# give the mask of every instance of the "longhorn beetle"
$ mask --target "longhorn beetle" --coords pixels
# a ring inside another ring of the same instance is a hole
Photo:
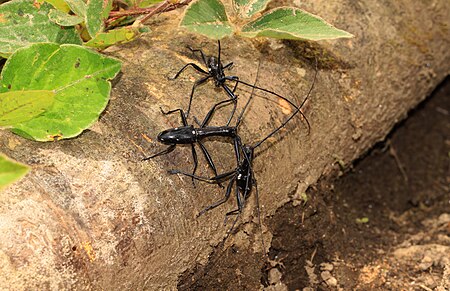
[[[221,61],[221,47],[220,40],[218,40],[218,52],[217,57],[211,56],[206,57],[202,50],[188,47],[193,53],[199,52],[203,62],[207,69],[206,71],[194,63],[189,63],[185,65],[178,71],[174,77],[169,78],[173,80],[178,78],[183,71],[189,67],[193,68],[198,72],[206,76],[195,82],[192,88],[186,113],[186,118],[188,117],[190,112],[193,98],[196,87],[204,83],[212,78],[216,87],[222,87],[228,96],[234,103],[231,115],[226,125],[227,126],[229,125],[237,107],[237,97],[235,93],[238,84],[242,84],[255,89],[274,95],[287,101],[286,98],[274,92],[240,80],[238,76],[229,76],[225,75],[225,70],[231,68],[233,64],[233,62],[223,65]],[[233,90],[231,90],[226,83],[228,81],[233,81],[235,82]],[[300,110],[298,112],[303,116],[308,124],[308,131],[310,126],[306,118]],[[292,103],[288,101],[292,105]]]
[[[213,161],[205,146],[203,144],[201,140],[204,138],[212,136],[220,136],[234,138],[236,135],[236,127],[220,126],[219,127],[207,126],[216,108],[223,104],[233,101],[229,99],[219,102],[212,107],[198,128],[188,124],[186,116],[182,109],[176,109],[165,112],[161,109],[162,113],[168,115],[179,111],[182,123],[182,126],[165,130],[159,133],[157,137],[158,141],[169,146],[165,149],[151,156],[145,158],[142,160],[148,160],[158,156],[167,154],[173,151],[176,147],[176,145],[189,144],[191,145],[192,154],[194,163],[193,175],[195,174],[198,164],[197,155],[194,144],[198,144],[214,174],[217,175],[217,171]]]
[[[169,173],[174,174],[180,174],[185,175],[197,180],[215,184],[219,184],[224,181],[229,180],[224,198],[221,199],[215,203],[203,209],[198,215],[199,216],[212,209],[226,202],[229,198],[234,184],[235,184],[235,191],[237,202],[237,209],[226,213],[226,217],[233,214],[240,214],[251,191],[254,185],[256,190],[256,195],[258,198],[257,186],[252,167],[254,156],[254,150],[258,147],[265,141],[272,136],[288,123],[300,110],[313,90],[317,75],[317,61],[313,81],[305,98],[299,107],[294,106],[296,109],[291,116],[282,123],[278,128],[274,130],[265,137],[253,145],[249,145],[243,144],[240,137],[237,133],[237,128],[248,105],[253,95],[253,90],[236,123],[233,137],[235,153],[237,162],[237,166],[234,170],[209,178],[187,173],[177,170],[170,170]]]
[[[261,238],[263,250],[265,250],[264,241],[262,237],[262,229],[259,205],[259,196],[257,184],[252,167],[254,158],[254,153],[255,149],[289,122],[300,110],[313,90],[318,72],[316,59],[314,78],[307,94],[300,106],[295,108],[296,110],[282,125],[252,146],[243,144],[239,135],[236,135],[235,142],[238,146],[237,151],[235,145],[235,152],[238,162],[237,166],[234,170],[210,178],[194,175],[176,170],[170,170],[169,173],[174,174],[180,174],[188,176],[195,179],[209,183],[218,184],[222,182],[229,181],[227,187],[224,197],[218,201],[205,208],[198,213],[197,217],[216,207],[226,202],[229,198],[233,189],[234,183],[237,202],[237,209],[227,212],[226,217],[230,215],[237,214],[233,222],[221,244],[222,247],[229,236],[230,236],[238,220],[247,199],[253,187],[255,187],[255,195],[257,211],[261,234]],[[251,100],[249,99],[237,121],[236,128],[239,124],[243,114]],[[208,265],[203,268],[202,275],[203,277],[212,267]],[[199,281],[197,279],[189,284],[189,290]],[[249,98],[253,96],[253,91]],[[221,256],[215,260],[217,262]]]
[[[194,168],[192,174],[194,176],[197,169],[198,163],[197,155],[194,144],[198,144],[215,176],[218,176],[217,171],[211,156],[202,142],[203,138],[214,136],[228,137],[234,140],[235,152],[239,151],[240,146],[237,142],[237,128],[244,112],[244,109],[235,126],[229,126],[228,124],[233,116],[232,114],[226,126],[207,126],[217,108],[228,103],[235,102],[237,99],[228,99],[216,103],[208,112],[204,119],[197,128],[188,124],[186,115],[183,110],[179,108],[165,112],[161,109],[162,113],[168,115],[179,111],[182,123],[182,126],[165,130],[158,134],[157,140],[162,143],[168,145],[167,148],[151,156],[144,158],[143,160],[151,159],[169,153],[175,149],[177,145],[190,144],[194,163]],[[279,97],[287,102],[295,109],[292,115],[262,140],[258,143],[261,143],[276,133],[290,120],[299,112],[301,112],[299,107],[295,105],[292,101],[280,95]],[[309,123],[305,117],[306,122],[309,130]],[[237,158],[237,163],[240,162],[238,155]],[[250,97],[249,99],[245,107],[247,107]],[[258,87],[254,86],[253,90]]]

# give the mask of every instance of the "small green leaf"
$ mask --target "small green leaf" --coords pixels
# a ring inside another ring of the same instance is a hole
[[[87,46],[103,49],[112,45],[117,44],[125,43],[130,41],[134,39],[140,35],[140,31],[137,27],[127,26],[129,27],[124,27],[116,29],[103,33],[99,33],[92,39],[84,44]]]
[[[0,93],[0,127],[10,126],[33,119],[43,113],[51,107],[54,101],[55,92],[47,90],[31,90],[29,91],[15,91]]]
[[[369,218],[367,217],[364,217],[360,218],[356,218],[356,223],[361,224],[365,224],[369,222]]]
[[[26,46],[32,43],[43,42],[67,43],[78,44],[82,43],[74,28],[63,28],[49,20],[48,13],[52,7],[49,3],[44,3],[34,6],[32,0],[19,0],[8,2],[0,5],[0,56],[6,57],[13,53],[16,49]]]
[[[267,13],[254,21],[247,24],[243,27],[240,34],[246,37],[267,37],[283,39],[300,39],[313,40],[315,41],[325,39],[348,38],[353,37],[353,35],[345,31],[336,28],[326,22],[321,18],[297,8],[277,8]]]
[[[75,137],[97,120],[99,115],[104,109],[108,103],[111,86],[110,81],[120,70],[121,64],[118,60],[104,56],[84,47],[73,45],[61,45],[46,43],[39,43],[16,51],[7,61],[0,76],[0,92],[6,92],[36,90],[51,90],[55,92],[55,100],[51,108],[33,119],[14,125],[12,131],[24,137],[40,141],[48,141],[56,139]]]
[[[212,39],[220,39],[233,33],[233,29],[229,22],[226,14],[224,5],[218,0],[198,0],[192,2],[186,10],[180,25],[192,32],[202,34]]]
[[[59,25],[64,26],[73,26],[78,24],[84,21],[85,20],[81,17],[76,15],[71,15],[61,11],[60,10],[52,9],[49,13],[48,15],[50,20]]]
[[[103,31],[105,25],[104,22],[108,17],[110,11],[112,7],[112,0],[88,0],[87,4],[86,15],[86,27],[90,36],[93,38],[97,35],[96,34]]]
[[[233,0],[234,5],[235,9],[241,17],[248,18],[261,11],[265,9],[267,5],[271,0]]]
[[[7,158],[7,157],[0,153],[0,190],[7,186],[7,185],[12,183],[16,181],[21,178],[28,173],[29,169],[29,167],[20,163],[11,160]]]
[[[67,3],[63,0],[45,0],[45,2],[49,3],[54,7],[59,10],[66,13],[70,11],[70,8]]]
[[[73,12],[77,15],[84,18],[86,15],[86,8],[87,10],[86,3],[82,0],[65,0],[65,1]]]
[[[304,192],[303,191],[300,195],[300,199],[303,201],[303,205],[306,205],[309,199],[308,195]]]

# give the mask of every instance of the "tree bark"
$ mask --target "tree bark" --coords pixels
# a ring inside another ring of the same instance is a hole
[[[223,240],[231,224],[223,226],[224,214],[236,207],[233,196],[225,205],[196,218],[196,213],[224,196],[225,189],[197,182],[195,189],[190,179],[168,174],[167,169],[192,170],[190,147],[177,147],[173,153],[144,162],[140,159],[165,148],[155,140],[159,131],[180,125],[179,116],[164,116],[159,109],[186,108],[193,80],[200,76],[189,70],[176,81],[166,79],[185,64],[196,60],[186,46],[202,47],[209,56],[216,54],[216,44],[177,28],[179,11],[159,16],[151,25],[153,32],[132,43],[110,49],[108,53],[123,61],[122,75],[115,81],[110,103],[97,124],[75,139],[46,143],[28,141],[8,132],[0,132],[1,152],[32,167],[27,177],[2,192],[0,206],[0,289],[37,289],[140,290],[175,289],[179,275],[197,263],[206,263],[213,248]],[[305,191],[307,187],[342,164],[350,163],[387,135],[391,128],[430,93],[449,74],[449,9],[447,1],[401,1],[303,1],[299,6],[354,34],[356,38],[315,43],[258,39],[252,40],[236,37],[222,41],[222,61],[236,64],[229,72],[250,83],[254,82],[257,65],[261,61],[258,84],[299,102],[305,97],[314,75],[314,58],[318,60],[319,71],[313,92],[303,110],[312,127],[309,136],[304,122],[297,118],[285,130],[258,149],[253,168],[258,183],[259,197],[266,247],[270,246],[270,234],[264,228],[264,218]],[[245,124],[239,129],[246,143],[256,142],[284,118],[273,99],[254,98],[254,103],[244,117]],[[195,92],[192,114],[201,119],[212,104],[227,97],[210,82]],[[206,143],[221,172],[232,169],[234,158],[230,143],[217,139]],[[239,221],[257,225],[254,199],[250,198]],[[225,110],[217,112],[213,123],[222,124],[227,115]],[[204,160],[200,159],[199,174],[211,176]],[[247,246],[261,252],[260,239]],[[237,234],[228,238],[236,243],[246,244]],[[237,92],[245,98],[249,91],[240,86]],[[254,226],[252,236],[260,235]]]

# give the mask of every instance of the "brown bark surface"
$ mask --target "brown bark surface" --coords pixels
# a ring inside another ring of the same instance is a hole
[[[76,139],[47,143],[27,141],[6,131],[0,132],[1,152],[33,167],[27,177],[2,192],[0,196],[0,289],[42,289],[137,290],[175,289],[179,275],[199,262],[205,263],[213,249],[225,236],[230,224],[223,226],[224,213],[235,208],[234,197],[227,204],[196,219],[197,212],[224,196],[224,189],[200,183],[193,187],[190,179],[167,174],[168,169],[192,170],[190,147],[180,147],[170,154],[145,162],[140,159],[165,148],[156,142],[156,134],[162,130],[180,125],[178,116],[163,116],[159,108],[186,108],[191,85],[199,75],[189,70],[176,81],[166,80],[186,63],[196,61],[185,46],[202,47],[207,54],[216,54],[216,44],[177,28],[179,11],[160,16],[151,24],[152,32],[137,41],[109,50],[109,54],[123,60],[122,75],[115,81],[110,103],[97,124]],[[355,39],[318,42],[314,44],[304,42],[233,38],[224,40],[222,60],[236,65],[230,72],[244,80],[253,83],[259,59],[262,63],[257,84],[298,101],[303,99],[314,76],[313,56],[318,58],[319,72],[315,88],[303,110],[311,125],[311,133],[307,134],[305,123],[296,118],[284,131],[258,149],[253,169],[258,182],[259,197],[266,247],[270,246],[270,233],[264,228],[264,218],[292,199],[340,163],[349,163],[379,141],[449,73],[449,9],[447,1],[402,1],[307,1],[301,7],[354,34]],[[253,143],[284,119],[275,100],[255,98],[240,130],[245,142]],[[230,239],[261,252],[254,199],[249,199],[240,222],[248,222],[246,231],[254,238],[250,242],[245,235],[233,235]],[[226,97],[210,83],[202,86],[196,93],[193,114],[201,119],[212,104]],[[231,144],[218,139],[206,143],[221,172],[234,167]],[[212,176],[199,150],[199,174]],[[223,123],[227,113],[220,111],[214,119],[216,125]],[[245,96],[248,91],[241,90],[240,95]]]

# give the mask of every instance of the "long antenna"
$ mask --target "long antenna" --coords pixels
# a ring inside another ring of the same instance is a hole
[[[218,65],[220,69],[221,63],[221,47],[220,40],[218,40]]]
[[[252,90],[250,96],[247,101],[244,107],[243,108],[241,113],[237,120],[235,127],[237,128],[241,122],[242,120],[243,115],[249,105],[250,102],[253,96],[256,86],[257,81],[259,76],[261,60],[262,57],[260,57],[258,63],[255,80],[253,87],[252,85]]]
[[[296,109],[298,109],[297,105],[295,104],[287,98],[277,93],[264,88],[258,87],[260,86],[255,86],[241,80],[233,78],[230,78],[230,80],[232,80],[247,86],[260,90],[264,92],[269,93],[278,97],[284,100],[290,104],[290,105]]]
[[[313,81],[311,86],[305,98],[299,107],[298,107],[294,105],[296,109],[292,115],[287,119],[277,128],[264,138],[253,146],[253,148],[255,148],[259,146],[265,141],[276,133],[282,128],[298,113],[300,113],[305,119],[308,125],[309,130],[310,126],[309,122],[305,116],[300,110],[308,98],[312,91],[314,87],[316,80],[318,72],[317,65],[317,60],[316,58],[315,68],[315,72]],[[286,101],[288,99],[282,98]]]

